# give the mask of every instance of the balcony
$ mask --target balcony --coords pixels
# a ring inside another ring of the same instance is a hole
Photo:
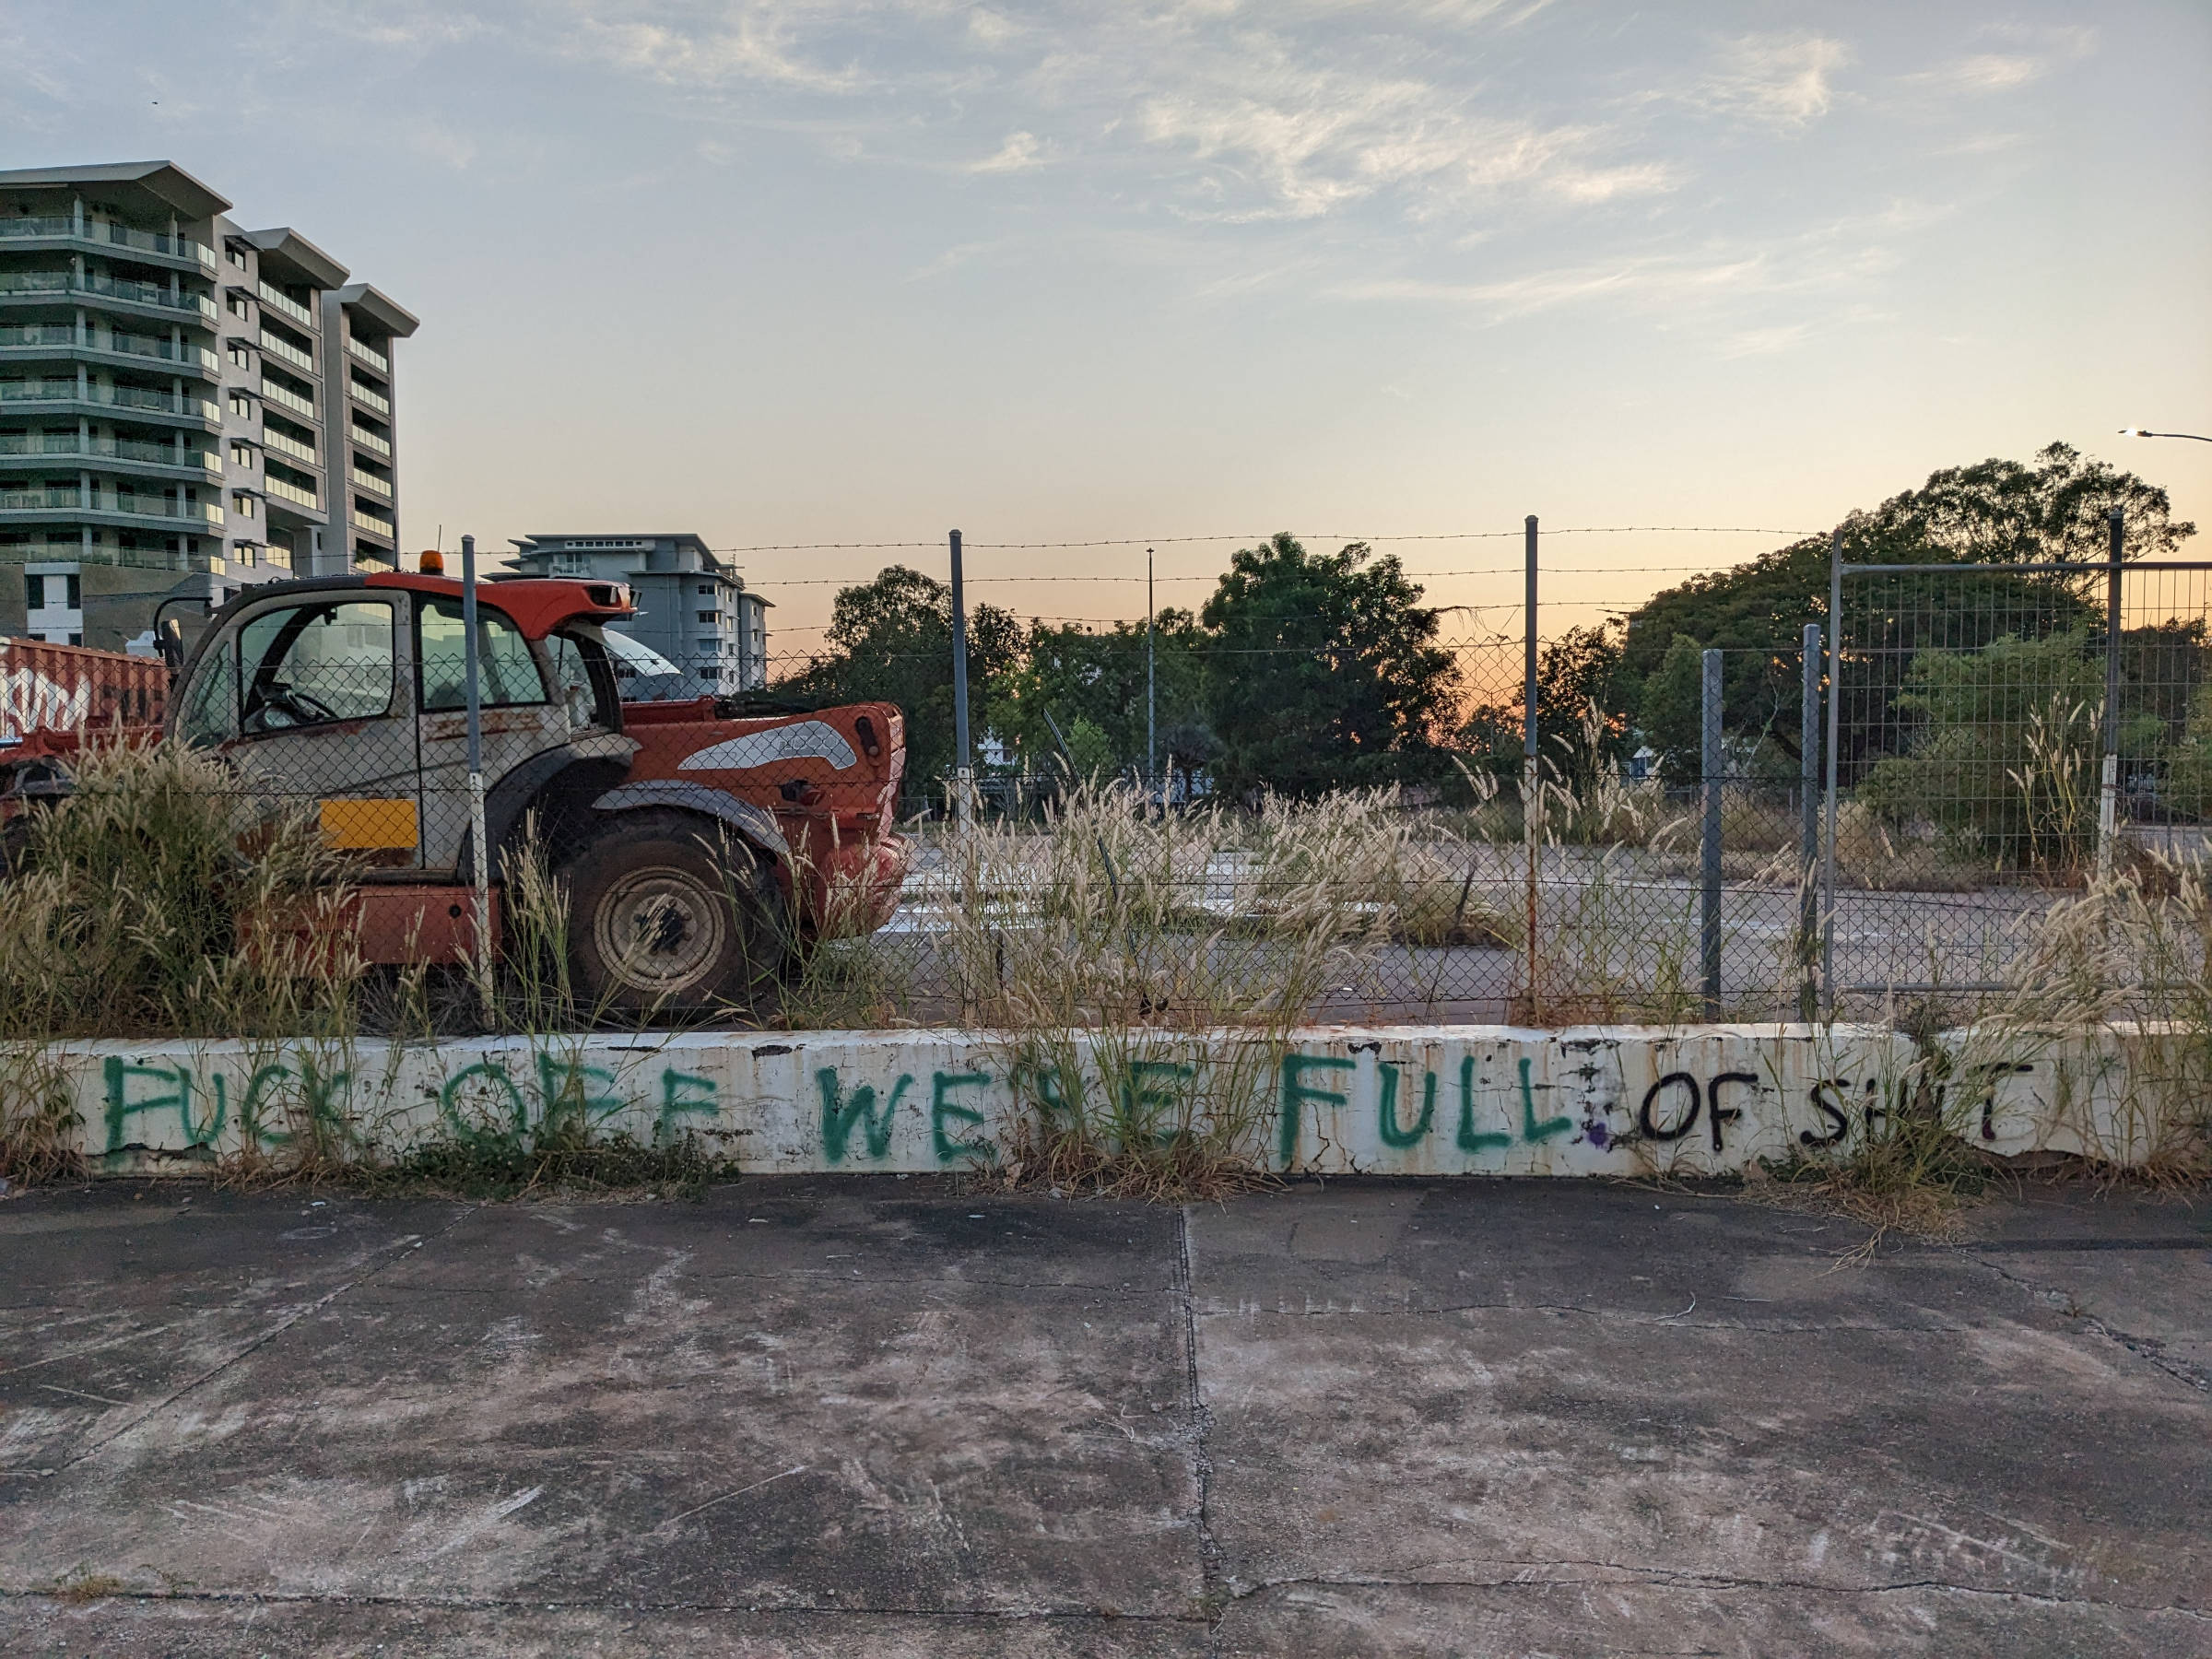
[[[311,443],[303,441],[266,425],[265,420],[263,441],[266,448],[272,451],[312,465],[319,465],[317,449]]]
[[[388,418],[391,412],[391,404],[385,396],[349,376],[348,385],[352,397],[373,411]]]
[[[265,477],[264,483],[267,495],[312,510],[320,510],[320,500],[315,491],[274,477]]]
[[[36,434],[0,434],[0,458],[21,456],[80,456],[191,469],[220,474],[220,457],[212,452],[134,440],[90,438],[65,432]]]
[[[25,404],[56,406],[88,405],[148,411],[213,423],[220,420],[220,411],[216,404],[193,395],[179,397],[168,393],[135,387],[104,387],[91,382],[80,387],[75,381],[18,380],[0,382],[0,404]]]
[[[90,331],[81,339],[72,324],[34,324],[0,327],[0,349],[83,350],[191,366],[212,372],[218,361],[213,352],[193,345],[111,330],[104,339]]]
[[[261,393],[268,403],[311,419],[316,418],[316,408],[312,399],[294,392],[265,376],[261,387]]]
[[[0,564],[22,564],[63,561],[131,568],[189,571],[195,568],[193,555],[160,549],[122,549],[94,545],[87,549],[80,540],[0,544]],[[219,571],[222,564],[218,558],[212,567]]]
[[[351,440],[355,444],[388,458],[392,455],[392,446],[387,440],[358,425],[350,426],[349,432]]]
[[[71,487],[0,489],[0,512],[90,512],[220,525],[224,521],[223,509],[211,503],[182,502],[168,497],[128,494]]]
[[[257,281],[254,292],[258,299],[265,305],[293,319],[304,326],[312,328],[316,324],[311,309],[265,281]]]
[[[390,375],[390,359],[382,353],[359,340],[348,336],[347,343],[347,351],[354,357],[381,374]]]
[[[144,230],[111,222],[88,220],[79,230],[70,216],[16,217],[0,220],[0,240],[64,238],[103,245],[124,247],[166,258],[191,262],[212,273],[217,264],[213,250],[188,238]]]
[[[258,344],[263,350],[309,373],[315,373],[315,360],[312,352],[300,348],[266,328],[259,332]]]
[[[66,270],[33,270],[0,273],[0,295],[74,294],[107,298],[174,312],[186,312],[212,321],[219,315],[212,298],[184,290],[173,290],[156,283],[94,275],[80,277]]]
[[[394,494],[393,481],[356,466],[350,469],[350,477],[354,484],[388,498]]]
[[[389,540],[395,539],[395,524],[393,519],[371,510],[365,510],[364,504],[355,501],[350,516],[351,522],[356,527],[367,530]]]

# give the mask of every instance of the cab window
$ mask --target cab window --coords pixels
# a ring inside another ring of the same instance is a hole
[[[527,642],[503,613],[479,603],[477,609],[478,697],[483,707],[542,704],[549,700]],[[427,713],[465,709],[465,634],[460,600],[436,596],[422,600],[418,609],[418,644],[423,709]]]
[[[393,606],[382,601],[326,601],[266,611],[248,620],[239,631],[239,731],[250,735],[384,715],[392,709],[395,657]]]
[[[565,629],[555,633],[545,643],[561,700],[565,703],[571,731],[595,725],[609,731],[619,731],[618,694],[603,642],[588,631]]]
[[[187,700],[179,716],[177,735],[189,747],[214,748],[238,735],[237,636],[227,635],[203,657],[192,681]]]

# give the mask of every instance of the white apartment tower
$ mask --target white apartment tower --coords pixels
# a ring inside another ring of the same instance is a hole
[[[173,594],[218,599],[257,581],[395,565],[399,540],[394,345],[414,334],[418,320],[292,229],[251,229],[230,216],[230,203],[171,162],[0,171],[0,630],[115,649],[150,625],[154,606]]]

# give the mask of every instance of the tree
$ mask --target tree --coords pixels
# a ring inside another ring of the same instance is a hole
[[[1053,627],[1031,621],[1020,667],[1006,678],[990,716],[994,730],[1016,744],[1025,757],[1051,767],[1057,750],[1044,715],[1048,710],[1074,748],[1074,726],[1080,721],[1095,735],[1087,769],[1113,773],[1144,769],[1147,752],[1147,641],[1144,622],[1120,622],[1096,632],[1073,624]],[[1204,725],[1202,648],[1204,641],[1192,612],[1170,608],[1155,617],[1153,649],[1159,763],[1163,770],[1177,762],[1171,736]]]
[[[1954,858],[2003,868],[2070,873],[2085,860],[2097,829],[2103,677],[2101,656],[2076,631],[2030,640],[2003,637],[1972,653],[1930,650],[1913,657],[1898,703],[1914,721],[1907,753],[1882,759],[1869,772],[1858,796],[1893,824],[1930,821],[1941,831]],[[2123,752],[2154,752],[2164,731],[2155,715],[2136,714],[2122,724]]]
[[[1460,687],[1453,653],[1436,645],[1440,612],[1420,604],[1424,593],[1393,556],[1375,557],[1365,544],[1351,543],[1335,555],[1312,555],[1287,532],[1258,547],[1239,550],[1200,615],[1206,640],[1206,702],[1219,752],[1216,769],[1222,787],[1240,794],[1264,788],[1297,795],[1437,776]]]
[[[2028,464],[1995,459],[1933,473],[1923,486],[1847,516],[1842,527],[1845,558],[1852,562],[1910,565],[2101,560],[2106,555],[2106,512],[2123,509],[2127,558],[2170,555],[2196,527],[2172,519],[2167,491],[2054,442]],[[1816,535],[1786,546],[1738,568],[1696,578],[1655,595],[1629,617],[1613,706],[1641,722],[1646,686],[1680,638],[1724,649],[1724,720],[1732,735],[1768,741],[1782,755],[1796,757],[1801,706],[1796,655],[1803,624],[1828,621],[1830,538]],[[1842,770],[1847,782],[1884,753],[1906,666],[1923,648],[1978,649],[2003,636],[2036,638],[2081,630],[2098,618],[2099,595],[2063,575],[1907,575],[1853,578],[1846,615]],[[1680,733],[1651,735],[1655,747],[1674,750]]]
[[[1539,649],[1537,684],[1537,735],[1540,753],[1550,768],[1548,775],[1580,789],[1594,768],[1614,765],[1631,747],[1630,723],[1620,714],[1614,684],[1620,667],[1622,620],[1614,617],[1597,625],[1577,625]],[[1481,770],[1489,771],[1507,790],[1518,793],[1524,758],[1524,693],[1517,693],[1509,700],[1477,705],[1458,731],[1459,742]],[[1600,740],[1594,749],[1585,739],[1585,726],[1593,705],[1598,711]]]
[[[870,582],[839,590],[825,639],[827,652],[776,687],[779,691],[822,702],[883,700],[897,704],[905,717],[909,794],[935,794],[955,764],[950,592],[947,585],[903,566],[890,566]],[[977,605],[970,614],[968,627],[971,719],[980,732],[983,714],[1022,657],[1023,631],[1013,616],[990,605]]]

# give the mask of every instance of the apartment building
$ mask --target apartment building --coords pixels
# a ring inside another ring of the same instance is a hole
[[[732,691],[761,688],[767,682],[767,610],[772,603],[747,590],[741,575],[722,561],[700,535],[688,533],[632,533],[627,534],[535,535],[513,539],[515,566],[523,574],[618,581],[630,584],[639,614],[617,627],[709,686]]]
[[[222,196],[169,161],[0,171],[0,631],[118,650],[150,627],[157,606],[172,595],[218,602],[253,582],[396,565],[399,542],[393,346],[414,334],[418,320],[293,229],[248,229]]]

